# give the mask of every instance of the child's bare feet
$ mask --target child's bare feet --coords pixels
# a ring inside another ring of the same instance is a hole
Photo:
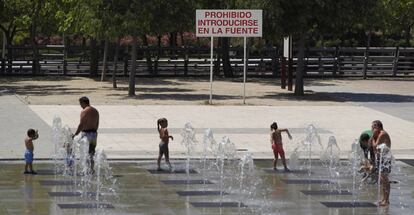
[[[383,200],[380,202],[379,201],[379,206],[388,206],[390,204],[389,201]]]

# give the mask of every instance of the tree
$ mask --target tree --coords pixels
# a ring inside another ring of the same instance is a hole
[[[387,33],[401,35],[401,31],[403,33],[403,37],[405,41],[404,45],[407,46],[411,45],[410,41],[412,37],[411,34],[414,24],[414,0],[400,0],[396,1],[390,0],[382,0],[383,7],[385,8],[385,13],[386,17],[385,22]]]
[[[313,12],[316,3],[313,1],[289,0],[270,1],[264,1],[264,5],[271,9],[280,8],[272,12],[266,14],[266,18],[271,19],[275,21],[278,28],[281,29],[279,33],[287,36],[289,35],[294,37],[292,38],[298,38],[299,53],[298,54],[298,64],[295,79],[295,95],[304,95],[304,84],[303,80],[305,71],[304,70],[304,52],[307,33],[314,27],[315,23],[315,18]]]
[[[90,73],[92,76],[96,76],[98,71],[99,53],[97,45],[97,40],[101,39],[105,39],[105,47],[104,60],[106,64],[106,53],[108,52],[109,38],[113,33],[113,16],[114,12],[111,7],[115,4],[113,0],[92,0],[88,1],[78,0],[66,0],[64,1],[59,1],[59,9],[56,14],[59,21],[60,31],[66,34],[79,34],[90,37]],[[103,76],[105,76],[106,65],[104,66]]]
[[[97,38],[101,38],[105,40],[104,46],[103,67],[101,75],[101,81],[104,81],[106,75],[109,46],[111,41],[116,40],[116,50],[119,51],[119,44],[120,38],[123,34],[124,30],[122,25],[123,19],[128,7],[128,0],[122,0],[120,1],[116,0],[101,0],[96,2],[90,1],[90,3],[95,3],[89,6],[93,9],[95,25],[89,25],[87,29],[89,29],[90,34],[96,34]],[[115,75],[116,71],[114,71],[113,76],[113,84],[116,88],[116,84]]]
[[[30,5],[30,0],[16,0],[14,1],[0,1],[0,28],[6,38],[7,52],[8,58],[9,60],[9,64],[11,64],[11,59],[13,55],[12,50],[13,40],[16,34],[19,32],[27,31],[30,21],[30,8],[26,5]]]
[[[132,0],[132,1],[125,15],[124,29],[126,29],[126,33],[132,36],[133,39],[132,44],[132,52],[131,61],[132,59],[131,69],[129,77],[129,81],[128,96],[135,96],[136,70],[137,46],[138,35],[147,33],[150,28],[148,20],[153,19],[154,14],[151,14],[151,8],[153,1],[137,0]]]
[[[114,67],[112,75],[112,80],[113,88],[117,88],[116,77],[118,60],[119,56],[120,43],[122,36],[125,36],[125,29],[123,25],[125,17],[125,15],[128,10],[129,4],[128,5],[128,0],[120,0],[116,1],[113,1],[111,11],[112,11],[111,16],[111,30],[109,34],[111,37],[115,37],[116,38],[115,49],[114,62],[113,67]]]
[[[304,54],[306,44],[312,32],[318,32],[319,35],[331,35],[334,37],[339,37],[343,34],[344,30],[354,30],[358,28],[367,31],[368,39],[367,47],[369,44],[369,37],[374,30],[380,26],[381,20],[374,12],[381,9],[378,5],[378,0],[352,0],[346,1],[324,0],[312,1],[290,0],[263,0],[263,8],[267,8],[264,14],[265,32],[265,36],[274,40],[286,36],[290,35],[296,40],[296,44],[298,48],[298,64],[295,77],[295,95],[304,95],[304,79],[305,75]]]
[[[185,42],[183,37],[183,33],[187,31],[193,31],[194,29],[195,18],[196,2],[192,0],[174,0],[173,3],[173,10],[171,10],[171,20],[172,20],[176,21],[174,25],[170,25],[171,28],[170,31],[177,32],[180,34],[181,38],[181,44],[185,46]]]
[[[48,8],[43,6],[45,6],[45,0],[37,0],[35,1],[31,1],[31,7],[32,11],[30,15],[30,38],[31,44],[33,51],[32,66],[32,70],[33,74],[36,74],[40,72],[39,58],[39,54],[38,45],[36,39],[37,34],[37,30],[39,26],[39,23],[41,23],[41,16],[40,16],[42,8],[46,8],[47,9]]]

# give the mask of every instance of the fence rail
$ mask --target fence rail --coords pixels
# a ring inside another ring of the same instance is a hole
[[[372,47],[368,49],[364,47],[327,47],[325,48],[308,48],[305,53],[305,64],[306,76],[325,76],[329,77],[344,76],[358,76],[362,77],[379,76],[414,76],[414,48],[392,47]],[[174,48],[138,47],[137,69],[136,76],[201,76],[209,74],[210,59],[209,54],[209,47],[182,47]],[[40,71],[37,75],[60,75],[83,76],[90,75],[91,62],[89,49],[81,47],[66,47],[58,45],[54,46],[39,46],[39,61]],[[248,68],[247,75],[252,76],[272,76],[279,77],[281,73],[281,64],[282,60],[278,49],[271,47],[251,53],[248,59]],[[31,47],[15,47],[8,47],[12,54],[6,55],[6,59],[0,59],[0,75],[31,75],[33,66],[33,53]],[[132,47],[121,47],[117,64],[117,76],[128,76],[132,63],[130,53]],[[230,51],[232,69],[235,76],[241,76],[243,71],[243,47],[232,47]],[[109,52],[106,74],[111,75],[115,67],[114,58],[114,52]],[[217,55],[221,53],[221,49],[215,49],[214,63],[216,74],[221,74],[217,71],[222,70],[223,63],[218,61]],[[98,63],[98,76],[103,68],[102,59]],[[293,57],[293,72],[297,69],[297,58]],[[98,56],[103,56],[103,50],[100,46]],[[298,50],[294,50],[295,57]]]

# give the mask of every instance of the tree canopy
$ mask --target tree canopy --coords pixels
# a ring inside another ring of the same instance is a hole
[[[414,0],[349,0],[345,1],[323,0],[312,1],[290,0],[228,0],[224,1],[212,0],[156,0],[152,1],[138,0],[92,0],[88,1],[76,0],[1,0],[0,5],[0,30],[6,34],[10,42],[19,42],[15,37],[18,32],[29,36],[31,22],[33,22],[36,4],[42,4],[37,23],[38,32],[43,35],[77,35],[104,39],[109,38],[113,39],[121,35],[143,35],[160,36],[172,33],[194,32],[194,18],[196,9],[211,9],[215,8],[226,9],[248,8],[263,9],[264,22],[264,39],[274,44],[280,43],[282,37],[288,35],[297,35],[304,32],[308,34],[307,42],[316,45],[324,45],[324,44],[345,46],[366,44],[366,36],[371,32],[373,37],[377,37],[373,45],[398,45],[411,46],[414,21]]]

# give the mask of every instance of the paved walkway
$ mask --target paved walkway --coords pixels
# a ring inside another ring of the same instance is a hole
[[[414,122],[414,82],[411,80],[400,81],[356,80],[352,80],[352,87],[348,84],[338,84],[327,86],[309,86],[307,89],[324,94],[327,96],[336,98],[340,101],[357,105],[361,105],[407,120]],[[342,81],[335,81],[340,83]]]
[[[289,128],[294,136],[293,141],[284,136],[285,148],[288,155],[304,137],[304,128],[311,123],[317,127],[322,138],[322,142],[325,146],[330,136],[335,136],[342,151],[342,157],[346,158],[352,142],[359,137],[360,132],[369,128],[372,121],[376,119],[382,120],[385,128],[391,135],[393,152],[397,158],[414,158],[414,147],[411,143],[414,139],[414,86],[412,81],[352,81],[352,85],[342,84],[340,79],[330,84],[313,84],[305,89],[335,98],[336,102],[325,103],[309,102],[303,105],[296,101],[289,101],[283,100],[283,105],[269,106],[169,105],[105,105],[105,101],[96,105],[101,115],[101,122],[99,133],[98,147],[104,149],[111,158],[152,158],[157,156],[159,139],[156,128],[156,120],[161,117],[168,117],[170,133],[176,138],[170,143],[171,157],[184,157],[186,149],[180,144],[182,140],[180,133],[186,122],[191,122],[197,130],[197,136],[199,143],[194,152],[195,156],[201,151],[204,129],[212,128],[216,141],[220,141],[223,136],[229,136],[239,149],[248,150],[254,153],[255,158],[269,158],[273,157],[270,147],[268,134],[270,125],[273,121],[277,121],[280,127]],[[58,116],[62,118],[63,123],[74,129],[78,125],[81,108],[77,105],[28,105],[22,102],[23,98],[4,91],[0,91],[0,159],[22,159],[24,148],[23,140],[27,129],[32,127],[40,130],[40,137],[35,144],[35,158],[50,158],[55,146],[51,142],[51,128],[53,117]],[[62,96],[59,100],[66,101]],[[38,98],[43,94],[37,93]]]
[[[159,139],[156,128],[156,122],[159,117],[166,117],[169,121],[170,132],[175,138],[170,145],[172,156],[184,156],[185,148],[180,144],[182,140],[180,133],[186,122],[190,122],[197,130],[197,136],[199,144],[195,151],[200,153],[203,136],[205,128],[212,128],[217,142],[224,136],[228,136],[235,143],[237,148],[250,150],[258,158],[272,158],[268,135],[270,123],[277,121],[279,126],[291,129],[294,139],[290,140],[285,136],[285,148],[289,154],[304,137],[304,129],[309,123],[313,124],[318,128],[323,145],[327,144],[329,136],[335,136],[340,147],[343,152],[343,157],[347,157],[347,152],[352,142],[359,137],[360,132],[369,128],[373,119],[381,119],[392,137],[394,153],[400,158],[408,158],[412,156],[414,149],[410,140],[414,140],[414,123],[373,109],[361,106],[244,106],[170,106],[166,105],[160,106],[153,105],[145,106],[113,106],[99,105],[95,107],[100,111],[101,117],[99,135],[99,147],[104,149],[108,154],[110,158],[132,158],[153,157],[157,155]],[[77,106],[41,105],[28,106],[34,112],[46,123],[51,126],[54,116],[60,116],[63,123],[73,128],[77,126],[81,108]]]
[[[0,159],[6,159],[14,158],[23,159],[25,149],[24,140],[26,136],[26,133],[29,128],[39,129],[39,139],[35,141],[35,157],[49,157],[52,151],[51,136],[51,127],[17,97],[13,95],[0,93]]]

